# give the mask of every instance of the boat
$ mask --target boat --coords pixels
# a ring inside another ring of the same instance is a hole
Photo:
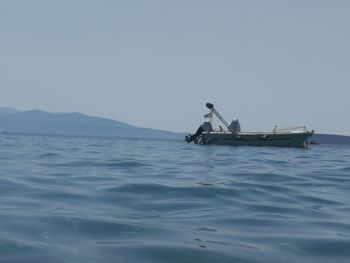
[[[203,123],[194,134],[189,134],[185,137],[185,141],[189,143],[202,144],[206,145],[209,144],[239,146],[256,146],[279,147],[290,147],[305,148],[309,145],[307,139],[314,134],[314,130],[308,131],[305,126],[278,129],[276,125],[273,130],[269,132],[242,132],[240,127],[239,120],[235,118],[229,126],[219,112],[215,109],[213,103],[207,103],[206,107],[211,111],[207,114],[203,116],[211,120]],[[213,114],[215,114],[225,126],[223,129],[219,124],[219,129],[212,129],[212,122]]]

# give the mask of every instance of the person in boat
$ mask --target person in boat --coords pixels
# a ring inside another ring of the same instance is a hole
[[[233,133],[237,133],[241,132],[241,129],[239,121],[237,118],[234,118],[230,125],[229,126],[229,130],[233,132]]]
[[[204,131],[209,132],[213,131],[213,128],[211,122],[205,122],[201,125],[200,125],[195,134],[192,135],[190,134],[186,136],[185,140],[189,143],[193,141],[195,141],[195,144],[198,138]]]

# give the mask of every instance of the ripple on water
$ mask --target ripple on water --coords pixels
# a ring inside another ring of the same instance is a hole
[[[0,153],[0,261],[7,262],[220,262],[277,262],[310,262],[347,262],[350,257],[350,175],[350,147],[322,146],[312,147],[308,150],[246,147],[229,147],[189,145],[179,141],[44,136],[0,135],[0,143],[4,149]]]

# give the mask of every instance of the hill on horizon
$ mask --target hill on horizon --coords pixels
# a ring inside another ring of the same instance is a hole
[[[185,134],[155,129],[145,128],[138,127],[111,119],[100,117],[95,117],[76,112],[70,113],[52,113],[40,110],[17,111],[16,109],[0,107],[0,132],[13,133],[41,134],[70,135],[97,136],[119,137],[138,138],[182,139]]]
[[[78,112],[68,113],[52,113],[40,110],[35,110],[19,111],[15,109],[7,107],[0,107],[0,133],[12,133],[35,134],[62,135],[95,136],[111,137],[134,138],[167,139],[174,139],[183,140],[186,133],[180,133],[155,129],[139,127],[108,118],[89,116]],[[315,133],[310,139],[321,144],[350,144],[350,137],[341,135]]]
[[[321,144],[340,144],[338,145],[345,144],[350,144],[350,136],[341,135],[327,134],[320,134],[316,133],[311,137],[310,141],[314,141]]]
[[[15,113],[20,112],[15,109],[8,107],[0,107],[0,116],[3,115]]]

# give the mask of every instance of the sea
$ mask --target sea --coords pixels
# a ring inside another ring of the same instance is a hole
[[[53,262],[57,263],[94,262],[153,262],[195,263],[254,262],[350,262],[350,145],[313,145],[308,149],[193,145],[177,140],[131,139],[66,136],[0,134],[0,262]]]

